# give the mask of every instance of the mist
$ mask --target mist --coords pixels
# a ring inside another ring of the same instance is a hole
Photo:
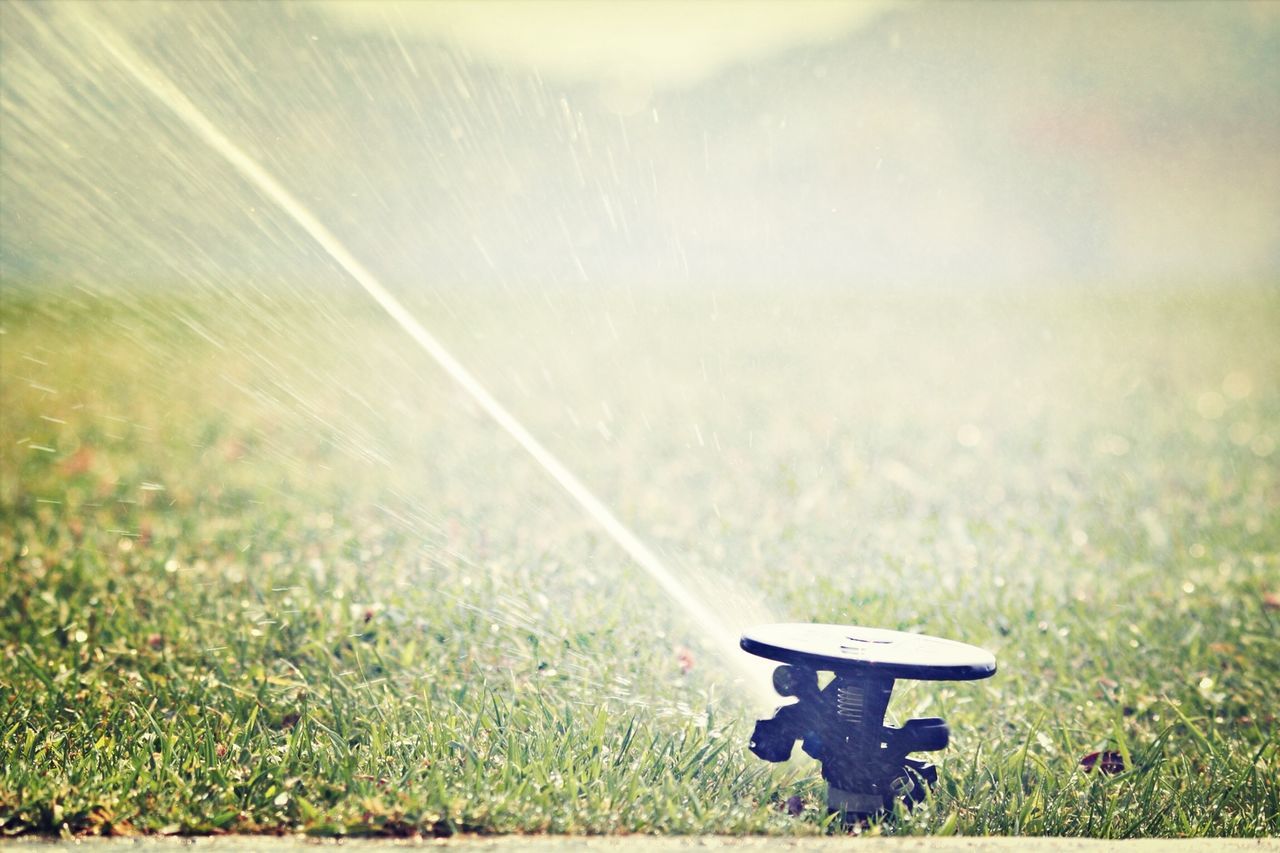
[[[255,279],[314,280],[314,263],[275,252],[222,251],[257,215],[233,177],[205,169],[198,153],[147,104],[112,88],[118,69],[74,39],[65,16],[98,16],[124,31],[195,103],[271,169],[382,277],[410,289],[549,283],[891,287],[1223,286],[1274,279],[1280,261],[1280,15],[1271,4],[695,4],[414,4],[21,6],[4,7],[1,269],[7,282],[51,283],[106,266],[128,281],[161,284],[176,278],[165,256],[194,241],[182,262],[225,270],[251,265]],[[145,232],[149,250],[118,239],[125,226]],[[51,44],[69,61],[49,63]]]

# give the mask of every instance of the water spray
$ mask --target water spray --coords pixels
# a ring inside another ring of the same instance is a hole
[[[734,631],[698,599],[664,563],[623,521],[500,403],[470,371],[379,281],[311,211],[264,167],[224,133],[159,70],[135,52],[104,19],[91,27],[79,18],[74,19],[88,37],[96,39],[119,66],[205,144],[224,159],[251,186],[273,202],[313,239],[389,316],[466,393],[544,469],[558,485],[684,610],[714,650],[751,685],[757,674],[752,661],[739,652]]]
[[[995,670],[994,657],[979,648],[931,637],[874,629],[827,625],[789,624],[758,627],[741,636],[740,646],[751,654],[781,662],[772,679],[777,692],[798,700],[779,709],[774,717],[757,723],[750,750],[767,761],[784,761],[799,740],[805,752],[819,761],[829,786],[828,807],[852,820],[883,814],[899,800],[909,805],[922,799],[937,775],[932,765],[906,756],[911,752],[940,750],[949,743],[949,730],[941,718],[912,719],[899,729],[883,725],[894,679],[961,680],[989,677]],[[220,129],[158,69],[135,52],[104,20],[90,25],[78,18],[74,19],[86,36],[97,40],[119,67],[261,194],[272,201],[320,246],[438,366],[538,463],[555,482],[643,569],[701,630],[709,646],[752,687],[757,673],[752,660],[742,655],[734,635],[718,615],[700,602],[664,562],[549,450],[531,434],[298,198]],[[835,673],[828,685],[820,687],[819,671]]]
[[[938,717],[911,719],[899,728],[883,724],[895,679],[938,680],[975,680],[994,675],[997,663],[991,654],[975,646],[924,635],[863,627],[804,623],[764,625],[745,632],[740,647],[754,655],[781,662],[772,675],[775,691],[798,701],[781,707],[772,718],[757,721],[749,749],[765,761],[780,762],[789,759],[796,741],[801,741],[804,752],[821,763],[823,779],[828,783],[828,811],[840,813],[845,823],[854,823],[891,813],[899,802],[908,808],[923,800],[938,776],[931,763],[907,757],[909,753],[938,751],[949,745],[950,733],[945,721]],[[833,672],[832,680],[820,687],[819,672]]]

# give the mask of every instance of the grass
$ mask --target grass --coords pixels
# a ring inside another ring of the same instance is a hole
[[[486,833],[824,833],[823,786],[811,761],[766,766],[744,749],[755,711],[701,643],[698,632],[456,391],[363,302],[334,289],[305,299],[245,289],[196,297],[52,288],[38,294],[6,293],[0,315],[4,415],[0,435],[0,832],[81,834],[279,832],[351,835]],[[995,650],[1001,672],[983,683],[898,685],[895,716],[945,715],[954,732],[931,803],[875,830],[895,834],[995,833],[1099,836],[1251,836],[1280,834],[1280,598],[1280,301],[1274,289],[1166,294],[982,297],[723,292],[550,292],[421,299],[414,306],[520,416],[735,622],[774,618],[852,622],[953,636]],[[1097,750],[1118,752],[1122,773],[1084,772],[1080,758]]]

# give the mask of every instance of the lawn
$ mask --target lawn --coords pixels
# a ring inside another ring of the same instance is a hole
[[[678,609],[372,305],[341,284],[300,295],[231,284],[198,296],[115,287],[7,290],[0,308],[0,833],[302,832],[343,835],[490,833],[820,833],[832,831],[815,763],[764,764],[745,749],[757,708]],[[932,801],[875,829],[888,834],[1036,834],[1110,837],[1280,835],[1280,296],[1274,288],[965,295],[820,289],[770,292],[727,287],[436,293],[407,298],[416,314],[735,627],[775,620],[848,622],[949,636],[992,649],[1001,669],[990,681],[899,685],[892,713],[946,716],[954,733]],[[1116,753],[1093,771],[1079,762],[1095,751]]]

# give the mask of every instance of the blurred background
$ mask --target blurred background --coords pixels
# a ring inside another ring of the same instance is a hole
[[[377,273],[394,285],[414,288],[573,282],[887,286],[1219,285],[1275,279],[1280,263],[1280,10],[1276,3],[1010,3],[658,2],[3,4],[0,272],[8,284],[69,281],[105,269],[130,282],[168,283],[206,271],[312,283],[322,261],[260,239],[269,212],[119,69],[92,38],[104,26],[123,34],[227,134],[265,164]]]
[[[734,626],[776,617],[849,621],[872,591],[893,590],[875,624],[968,635],[950,605],[967,588],[977,606],[1031,612],[1032,595],[1125,594],[1144,563],[1160,578],[1177,578],[1189,544],[1220,541],[1231,555],[1264,548],[1275,532],[1277,423],[1280,217],[1280,7],[1274,4],[508,3],[64,3],[0,5],[0,260],[5,421],[0,427],[0,493],[5,505],[95,519],[105,531],[141,528],[136,510],[165,498],[174,549],[205,548],[196,524],[227,532],[229,559],[265,536],[263,518],[327,518],[343,536],[396,529],[477,606],[491,606],[483,577],[528,612],[530,595],[557,595],[561,620],[602,618],[578,593],[603,579],[655,602],[625,617],[689,633],[686,621],[434,364],[312,237],[172,111],[186,102],[286,188],[511,410]],[[361,571],[397,584],[423,570],[403,560],[365,561]]]

